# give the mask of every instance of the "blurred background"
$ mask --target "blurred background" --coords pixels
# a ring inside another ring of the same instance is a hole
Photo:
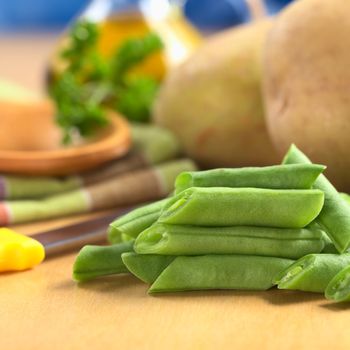
[[[9,79],[19,83],[25,87],[37,90],[43,90],[42,70],[54,50],[60,35],[74,19],[84,13],[89,7],[97,5],[105,7],[112,3],[122,7],[138,5],[142,1],[132,0],[33,0],[13,0],[11,1],[0,1],[0,76],[5,79]],[[188,20],[205,35],[239,24],[247,22],[251,19],[250,12],[248,7],[249,1],[241,0],[174,0],[173,2],[182,4],[184,13]],[[279,11],[293,0],[264,0],[266,9],[270,15]]]
[[[89,0],[30,0],[0,1],[0,32],[47,31],[55,32],[63,30],[71,20],[80,13],[93,1]],[[204,32],[213,31],[218,30],[249,21],[250,17],[246,2],[243,0],[188,0],[184,1],[184,11],[188,19]],[[276,12],[292,1],[290,0],[265,0],[266,7],[271,14]],[[122,0],[121,2],[135,3],[135,0]],[[101,2],[106,2],[103,0],[98,0]]]

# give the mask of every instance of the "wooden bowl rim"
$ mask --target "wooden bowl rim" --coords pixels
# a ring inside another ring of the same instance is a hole
[[[107,133],[107,135],[98,140],[90,142],[89,143],[71,147],[56,150],[38,151],[30,151],[0,150],[0,160],[20,160],[24,159],[27,161],[31,159],[34,160],[42,160],[47,159],[51,160],[55,159],[70,158],[80,156],[89,155],[92,153],[98,153],[106,149],[120,144],[125,138],[125,133],[130,134],[128,125],[124,118],[114,113],[110,113],[110,117],[109,119],[110,123],[108,127],[113,127],[112,131]]]
[[[24,151],[0,150],[0,171],[6,173],[16,173],[19,175],[60,175],[75,173],[83,170],[87,170],[97,166],[109,160],[115,159],[126,154],[130,148],[131,144],[131,134],[128,122],[121,116],[114,112],[108,112],[108,117],[111,123],[107,126],[112,130],[109,131],[99,139],[88,143],[63,149],[42,151]],[[73,171],[66,171],[69,167]],[[88,163],[94,164],[91,167]],[[86,164],[82,164],[86,159]]]

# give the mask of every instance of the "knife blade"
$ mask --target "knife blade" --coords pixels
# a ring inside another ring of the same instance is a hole
[[[106,242],[108,225],[116,218],[132,210],[135,207],[128,207],[101,216],[96,218],[83,220],[77,223],[63,226],[50,230],[39,232],[31,236],[27,236],[7,228],[0,228],[0,272],[9,271],[21,271],[32,267],[42,262],[45,258],[80,248],[87,244],[94,244]]]

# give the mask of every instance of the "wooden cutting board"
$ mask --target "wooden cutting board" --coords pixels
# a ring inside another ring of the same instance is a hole
[[[154,296],[147,295],[147,286],[132,276],[126,275],[105,278],[78,285],[71,280],[71,272],[76,253],[49,259],[35,269],[19,273],[0,274],[0,349],[8,350],[31,349],[72,349],[76,350],[97,349],[167,349],[195,350],[216,349],[328,349],[350,349],[350,305],[339,305],[330,303],[319,294],[272,290],[264,292],[221,291],[177,293]],[[71,223],[75,218],[53,221],[41,224],[22,225],[16,228],[22,232],[34,233],[36,230],[52,228],[63,223]]]

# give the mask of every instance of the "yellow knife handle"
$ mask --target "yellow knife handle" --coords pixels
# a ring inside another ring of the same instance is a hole
[[[19,271],[29,269],[42,262],[45,257],[45,252],[44,247],[41,243],[34,239],[16,232],[7,228],[0,228],[0,272],[11,271]]]

